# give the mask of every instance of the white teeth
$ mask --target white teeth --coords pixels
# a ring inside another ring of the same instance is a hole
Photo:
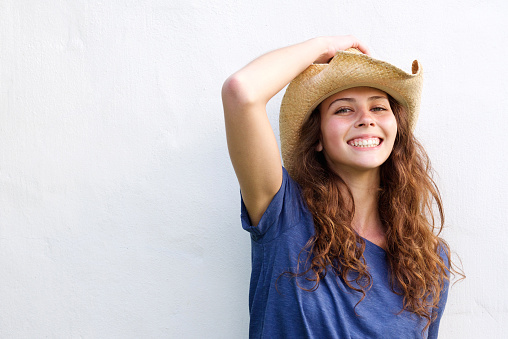
[[[380,141],[380,139],[378,138],[370,138],[368,139],[355,139],[350,141],[349,143],[351,146],[360,147],[375,147],[379,145]]]

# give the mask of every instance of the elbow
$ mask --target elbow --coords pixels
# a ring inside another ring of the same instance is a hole
[[[254,104],[257,100],[254,93],[249,87],[248,82],[236,73],[226,79],[222,87],[222,99],[224,106],[236,107],[241,106],[245,107]]]

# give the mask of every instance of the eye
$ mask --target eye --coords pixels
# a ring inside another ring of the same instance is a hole
[[[347,107],[341,107],[337,109],[334,114],[345,114],[353,111],[351,110],[353,109],[351,109]]]
[[[381,106],[376,106],[378,107],[374,107],[373,106],[372,111],[378,111],[376,112],[383,111],[387,111],[387,109],[386,108]]]

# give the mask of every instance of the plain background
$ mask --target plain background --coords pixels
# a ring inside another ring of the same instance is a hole
[[[248,338],[248,292],[250,268],[250,236],[241,229],[239,189],[227,152],[220,92],[224,79],[263,52],[321,35],[354,34],[372,48],[374,56],[408,71],[414,58],[422,63],[425,76],[422,106],[416,133],[432,158],[446,209],[446,230],[442,233],[462,260],[467,279],[453,286],[441,327],[441,338],[502,338],[508,331],[507,207],[508,49],[507,1],[378,1],[346,0],[342,1],[124,0],[0,0],[0,338]],[[269,116],[278,137],[279,94],[268,105]]]

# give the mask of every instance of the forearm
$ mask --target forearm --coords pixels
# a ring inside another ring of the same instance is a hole
[[[265,105],[276,94],[294,78],[322,55],[326,54],[328,47],[326,43],[326,38],[315,38],[298,44],[286,47],[270,52],[259,57],[251,62],[231,76],[229,80],[235,82],[235,87],[241,91],[239,100],[244,101],[249,104],[256,104]]]
[[[254,60],[228,78],[223,86],[223,96],[230,97],[237,103],[256,106],[265,106],[267,102],[294,78],[313,63],[326,63],[334,56],[337,51],[352,47],[357,48],[364,53],[369,54],[368,48],[352,35],[346,36],[318,37],[294,45],[278,49],[263,55]]]

